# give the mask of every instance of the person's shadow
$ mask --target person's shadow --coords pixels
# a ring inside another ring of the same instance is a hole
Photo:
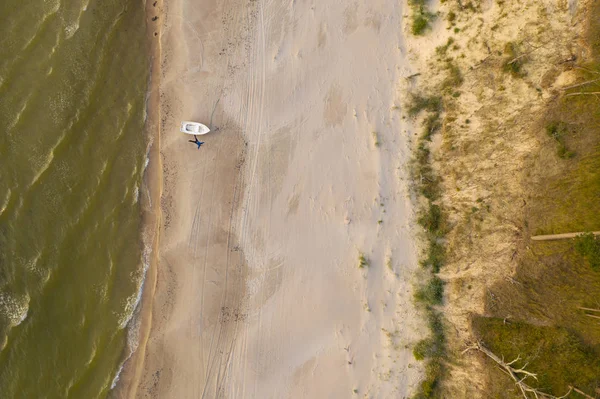
[[[197,149],[201,149],[200,148],[204,142],[199,141],[199,140],[195,134],[194,136],[195,140],[189,140],[187,141],[193,143],[197,145]]]

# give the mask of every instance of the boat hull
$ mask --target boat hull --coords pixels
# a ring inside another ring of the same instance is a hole
[[[196,122],[186,121],[182,121],[181,124],[180,131],[183,133],[193,135],[202,135],[206,134],[210,132],[210,129],[206,126],[200,123]]]

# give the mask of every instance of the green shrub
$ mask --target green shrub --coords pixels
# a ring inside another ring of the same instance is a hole
[[[577,237],[575,241],[575,248],[578,254],[584,257],[585,259],[590,265],[594,270],[600,270],[600,240],[592,233],[585,233]]]
[[[424,0],[418,0],[416,1],[410,1],[409,3],[413,9],[411,31],[413,35],[422,35],[431,27],[431,22],[435,19],[436,15],[428,11]]]
[[[435,237],[429,237],[428,242],[428,248],[426,258],[421,261],[421,265],[425,267],[430,267],[433,273],[438,273],[443,265],[445,258],[445,248],[443,244]]]
[[[440,194],[439,182],[439,178],[435,173],[432,167],[429,159],[430,151],[427,145],[424,141],[421,141],[416,149],[415,162],[413,172],[413,179],[418,183],[417,187],[421,195],[431,201],[438,199]]]
[[[425,119],[423,123],[423,139],[428,141],[432,141],[431,140],[432,135],[442,128],[442,124],[440,118],[440,112],[434,112]]]
[[[369,262],[363,253],[359,253],[359,259],[358,257],[359,265],[358,267],[361,268],[369,267]]]
[[[448,22],[453,23],[456,19],[456,13],[454,11],[450,11],[447,16],[447,18]]]
[[[574,157],[575,153],[567,148],[566,143],[566,137],[569,132],[568,128],[566,124],[562,122],[552,122],[546,126],[546,130],[547,134],[557,142],[558,146],[557,150],[557,154],[560,158],[565,159],[569,159]]]
[[[454,38],[453,37],[449,37],[445,45],[441,45],[437,47],[436,48],[436,53],[438,56],[439,57],[445,57],[447,53],[447,51],[454,42]]]
[[[412,94],[411,99],[407,107],[408,112],[409,116],[413,117],[420,113],[421,111],[426,110],[432,112],[441,112],[442,105],[442,101],[441,97],[437,96],[423,96],[416,94]]]
[[[523,77],[525,74],[522,68],[526,61],[526,57],[519,53],[518,46],[514,43],[510,42],[505,45],[504,52],[507,56],[502,65],[503,72],[510,73],[515,77]]]
[[[418,219],[418,223],[428,232],[438,236],[440,235],[443,228],[444,220],[444,216],[440,206],[435,204],[430,203],[427,212],[422,213]]]
[[[447,357],[447,353],[445,333],[441,313],[428,306],[427,313],[429,327],[432,333],[431,337],[422,340],[417,343],[413,350],[413,354],[417,360],[426,360],[425,371],[425,379],[422,381],[418,391],[413,398],[420,399],[436,398],[440,397],[440,389],[441,381],[445,374],[445,362]]]
[[[444,80],[442,84],[442,90],[446,90],[460,86],[463,83],[464,79],[460,70],[457,65],[449,61],[447,65],[448,75]]]
[[[443,300],[444,287],[445,283],[437,276],[433,276],[429,281],[428,284],[418,289],[415,294],[415,299],[417,302],[424,303],[430,305],[438,305],[442,304]]]

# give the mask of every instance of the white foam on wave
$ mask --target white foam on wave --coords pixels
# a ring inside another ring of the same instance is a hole
[[[120,365],[120,366],[115,376],[112,381],[110,389],[112,389],[111,390],[115,388],[120,378],[121,373],[124,367],[126,361]],[[127,360],[129,359],[128,357]]]
[[[44,5],[48,7],[47,13],[45,14],[45,18],[57,12],[60,8],[61,4],[60,0],[45,0],[44,3],[46,4]]]
[[[31,183],[30,182],[30,187],[32,187],[39,179],[47,169],[48,169],[54,158],[54,153],[52,149],[48,155],[38,171],[34,176],[34,177]]]
[[[30,30],[35,30],[35,32],[24,45],[21,49],[21,52],[25,51],[31,44],[41,31],[40,27],[41,28],[45,23],[48,18],[57,13],[60,8],[60,0],[45,0],[44,2],[48,9],[42,17],[40,22]],[[5,81],[1,76],[0,79],[0,87],[1,89]],[[50,53],[53,54],[55,49],[55,46]],[[58,42],[58,36],[57,38],[57,44]],[[9,64],[11,67],[13,66]]]
[[[100,183],[102,179],[103,178],[108,166],[108,161],[106,160],[104,160],[101,166],[97,175],[97,184],[101,184]]]
[[[41,167],[35,175],[32,181],[28,187],[32,187],[49,167],[52,162],[54,158],[54,152],[66,136],[65,131],[58,139],[48,154],[45,161],[42,163]]]
[[[79,30],[79,21],[77,21],[65,26],[64,30],[65,34],[65,37],[67,40],[73,37],[75,33]]]
[[[139,309],[152,254],[152,247],[153,235],[143,231],[142,236],[142,243],[143,247],[141,257],[142,267],[140,271],[132,273],[132,278],[136,279],[140,276],[139,283],[139,287],[136,295],[128,298],[124,311],[119,320],[121,328],[128,327],[127,336],[127,341],[128,353],[123,361],[120,365],[116,374],[111,383],[111,390],[115,388],[126,363],[137,349],[139,344],[139,336],[140,324]],[[150,137],[147,146],[145,158],[142,173],[144,175],[150,162],[150,152],[153,142],[153,137]],[[135,185],[135,189],[136,193],[135,197],[139,197],[139,185]]]
[[[89,2],[89,0],[82,4],[76,19],[70,24],[65,24],[66,26],[64,30],[65,32],[65,37],[67,40],[73,37],[75,33],[79,30],[80,25],[80,21],[83,14],[87,9]]]
[[[127,362],[135,352],[137,350],[139,341],[139,329],[140,325],[139,321],[139,317],[133,317],[128,328],[127,337],[127,354],[123,361],[120,365],[112,381],[110,389],[114,389],[120,379],[120,376]]]
[[[120,126],[118,131],[116,135],[114,137],[113,141],[118,141],[121,137],[125,133],[128,121],[131,119],[133,106],[129,101],[126,106],[126,113],[123,117],[118,117],[117,122]],[[123,120],[121,124],[121,119],[123,119]]]
[[[27,108],[30,99],[32,95],[32,93],[30,93],[26,98],[22,105],[21,109],[15,113],[15,117],[13,119],[9,124],[7,130],[10,131],[18,124],[22,116],[22,115]]]
[[[139,188],[139,184],[136,183],[135,187],[134,188],[134,192],[132,198],[133,205],[137,204],[139,202],[140,192]]]
[[[36,31],[31,37],[25,44],[20,51],[27,49],[34,40],[41,32],[41,27],[43,27],[47,19],[58,12],[60,8],[60,0],[48,0],[44,2],[48,8],[41,20],[34,28]]]
[[[142,176],[145,176],[145,174],[150,162],[150,152],[153,142],[153,137],[150,137],[149,140],[146,151],[146,155],[145,158],[142,172]],[[145,191],[150,209],[152,209],[152,199],[151,197],[149,188],[145,185],[144,184]]]
[[[127,344],[128,352],[123,361],[120,365],[116,374],[111,383],[111,390],[115,388],[125,365],[137,349],[139,344],[139,335],[140,325],[139,310],[147,273],[150,263],[152,252],[152,237],[145,234],[143,234],[142,240],[143,244],[143,248],[141,256],[142,268],[138,273],[131,274],[142,277],[139,283],[139,288],[136,295],[129,298],[128,303],[120,321],[121,328],[128,327],[127,336]],[[135,298],[132,307],[128,307],[131,298]],[[131,308],[130,312],[126,311]]]
[[[141,269],[132,271],[130,275],[132,280],[136,282],[138,286],[137,292],[133,294],[125,300],[123,310],[119,316],[118,314],[119,322],[119,327],[122,329],[128,325],[141,301],[147,271],[149,267],[152,251],[151,244],[151,240],[149,240],[145,237],[143,237],[142,242],[143,242],[142,257],[141,261],[142,265]]]
[[[9,188],[6,193],[5,197],[0,206],[0,216],[3,214],[7,207],[11,197],[11,193],[12,193],[11,189]]]
[[[46,268],[42,268],[38,267],[38,262],[42,255],[41,251],[36,254],[34,258],[23,261],[24,268],[34,275],[38,277],[41,281],[44,285],[49,279],[51,274],[50,270]]]
[[[28,314],[30,300],[29,295],[26,294],[19,296],[5,292],[0,292],[0,314],[6,317],[11,327],[14,327],[22,323],[26,318]]]

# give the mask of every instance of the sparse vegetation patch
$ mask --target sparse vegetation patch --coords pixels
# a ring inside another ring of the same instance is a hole
[[[446,340],[442,312],[435,308],[443,303],[444,289],[444,282],[437,275],[443,265],[445,250],[443,242],[447,227],[446,218],[442,208],[438,202],[440,195],[440,180],[433,167],[429,148],[433,135],[442,129],[441,116],[443,109],[441,97],[413,94],[407,107],[409,116],[415,116],[422,112],[428,112],[423,121],[422,131],[417,144],[411,170],[415,189],[426,201],[426,205],[422,206],[417,222],[423,229],[425,237],[425,251],[420,261],[421,266],[425,269],[427,276],[425,280],[415,291],[415,302],[422,307],[427,319],[430,332],[430,336],[418,342],[413,349],[413,353],[416,359],[425,361],[425,378],[414,398],[435,398],[440,396],[442,380],[446,372]]]
[[[577,237],[575,243],[575,248],[578,254],[582,256],[589,265],[595,270],[600,271],[600,239],[592,233],[586,233]]]
[[[517,44],[510,42],[505,45],[504,49],[505,59],[502,65],[503,72],[510,73],[514,77],[523,77],[525,74],[523,67],[527,60],[527,55],[521,52]]]
[[[567,148],[566,143],[566,137],[568,133],[568,129],[565,123],[559,122],[552,122],[546,126],[546,131],[549,136],[556,141],[558,146],[557,150],[557,154],[560,158],[565,159],[569,159],[574,157],[575,153]]]
[[[413,35],[424,35],[429,28],[430,30],[431,24],[436,17],[436,15],[432,13],[428,10],[427,4],[427,0],[409,0],[409,5],[411,6],[412,10],[411,31]]]
[[[358,262],[358,267],[362,269],[362,268],[369,267],[369,262],[368,260],[363,253],[359,253]]]

